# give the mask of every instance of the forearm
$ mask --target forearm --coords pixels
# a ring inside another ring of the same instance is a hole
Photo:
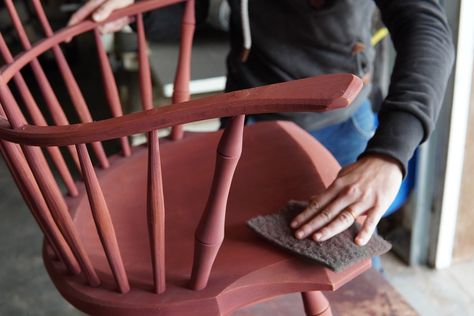
[[[397,54],[388,94],[382,105],[380,113],[380,125],[363,155],[376,153],[386,155],[396,159],[406,168],[407,163],[417,146],[427,138],[433,130],[441,105],[447,81],[451,70],[454,57],[454,52],[450,30],[443,11],[434,0],[375,0],[382,14],[382,19],[390,32]]]

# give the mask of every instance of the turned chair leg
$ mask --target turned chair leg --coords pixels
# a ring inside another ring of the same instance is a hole
[[[333,316],[329,303],[324,294],[319,291],[312,291],[310,292],[302,292],[302,297],[304,305],[305,312],[307,316]]]

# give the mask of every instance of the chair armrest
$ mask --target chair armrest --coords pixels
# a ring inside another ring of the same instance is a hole
[[[26,125],[13,130],[6,119],[0,117],[0,139],[27,145],[48,146],[62,146],[108,140],[191,122],[214,118],[233,116],[245,114],[256,114],[282,112],[321,112],[344,107],[350,104],[357,95],[362,87],[362,81],[356,76],[349,74],[333,74],[292,81],[222,94],[181,103],[95,122],[60,126],[42,126]]]

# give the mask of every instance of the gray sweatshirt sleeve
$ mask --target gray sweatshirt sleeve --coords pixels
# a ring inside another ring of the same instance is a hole
[[[439,113],[448,78],[450,74],[454,58],[454,50],[450,31],[443,9],[433,0],[374,0],[381,11],[383,21],[388,28],[397,53],[394,69],[392,73],[388,94],[382,105],[379,115],[379,126],[374,136],[369,142],[366,150],[361,156],[369,154],[380,154],[387,155],[398,160],[403,165],[405,174],[408,162],[418,145],[427,139],[433,129]]]

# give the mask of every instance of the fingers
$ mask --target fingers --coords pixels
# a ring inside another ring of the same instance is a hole
[[[113,11],[127,6],[134,3],[134,0],[90,0],[88,2],[72,15],[67,25],[70,26],[78,23],[90,17],[90,15],[95,22],[101,22],[108,18]],[[117,31],[121,29],[130,22],[130,18],[125,17],[106,24],[100,27],[100,33],[108,33]],[[70,42],[70,38],[65,41]]]
[[[358,216],[362,214],[366,211],[366,206],[362,203],[356,203],[346,208],[341,212],[328,224],[323,228],[313,234],[312,238],[316,241],[321,242],[327,240],[336,235],[349,228],[355,221]]]
[[[297,216],[294,218],[290,225],[293,228],[297,228],[299,227],[316,214],[332,200],[336,196],[338,192],[333,188],[329,188],[328,191],[324,192],[324,193],[311,198],[311,201],[307,208]]]
[[[100,22],[108,18],[111,13],[115,10],[126,7],[134,2],[133,0],[111,0],[104,2],[92,15],[93,21]]]
[[[83,6],[73,14],[69,20],[67,25],[70,26],[78,23],[84,20],[91,15],[91,13],[95,11],[99,6],[103,4],[105,0],[90,0]]]
[[[322,209],[319,213],[315,214],[311,220],[302,226],[297,230],[295,235],[297,239],[301,239],[305,238],[320,229],[334,220],[342,210],[344,210],[347,206],[353,204],[354,200],[352,196],[343,194],[339,194],[333,201]]]
[[[380,220],[384,212],[383,208],[376,207],[369,211],[367,217],[364,222],[364,223],[355,239],[355,243],[361,246],[366,245],[372,236],[375,231],[377,224]]]
[[[349,228],[354,222],[356,217],[367,212],[367,217],[355,240],[357,244],[364,245],[368,242],[384,212],[391,204],[397,193],[401,182],[402,176],[399,166],[392,161],[376,156],[363,158],[343,169],[328,190],[315,198],[309,207],[294,219],[290,226],[296,230],[296,238],[301,239],[311,235],[314,240],[324,241]]]
[[[99,30],[101,34],[103,34],[112,33],[120,30],[124,27],[130,23],[131,19],[128,17],[124,17],[105,24],[99,27]]]

